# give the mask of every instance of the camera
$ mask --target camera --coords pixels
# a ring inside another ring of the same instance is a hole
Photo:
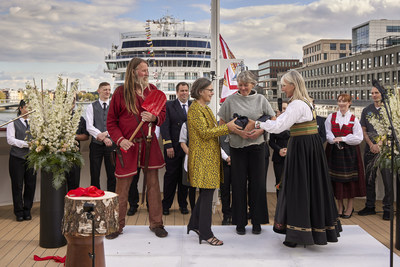
[[[85,202],[83,206],[84,213],[85,212],[90,212],[94,211],[94,204],[86,202]]]

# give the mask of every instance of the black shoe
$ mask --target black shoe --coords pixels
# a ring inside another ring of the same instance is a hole
[[[390,220],[390,211],[384,211],[383,215],[382,219],[383,217],[383,220]]]
[[[366,207],[357,213],[359,214],[357,215],[363,216],[376,214],[375,208],[372,208]]]
[[[122,233],[118,231],[116,232],[115,232],[105,236],[106,239],[111,240],[117,238],[121,233],[122,235]]]
[[[261,232],[261,225],[259,224],[254,224],[252,227],[252,233],[255,234],[260,234]]]
[[[245,235],[246,234],[246,230],[245,227],[241,227],[237,226],[236,229],[237,234],[241,235]]]
[[[16,216],[16,221],[20,222],[23,221],[24,221],[24,217],[22,216]]]
[[[224,216],[222,223],[222,225],[231,225],[232,221],[231,217],[229,216]]]
[[[189,211],[186,207],[182,207],[181,209],[180,207],[180,212],[183,214],[188,214],[189,212]]]
[[[31,220],[32,219],[31,215],[26,215],[22,217],[24,218],[22,219],[27,220]]]
[[[283,244],[288,247],[293,248],[295,248],[297,245],[297,243],[286,241],[284,241]]]
[[[129,216],[133,216],[137,211],[137,207],[133,206],[131,206],[128,211],[127,214]]]
[[[352,215],[354,211],[354,207],[350,215],[347,215],[343,213],[342,217],[343,219],[347,219],[351,218]]]
[[[163,209],[163,215],[169,215],[170,214],[169,209]]]

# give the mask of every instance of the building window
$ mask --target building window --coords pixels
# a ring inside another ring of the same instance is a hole
[[[173,72],[169,72],[168,75],[168,79],[170,80],[174,80],[175,78],[175,73]]]
[[[175,84],[173,83],[168,83],[168,91],[174,91],[175,89]]]
[[[339,56],[339,58],[343,58],[346,57],[346,53],[340,53]]]
[[[336,50],[336,43],[330,43],[330,50]]]
[[[340,50],[346,50],[346,44],[344,43],[340,43]]]
[[[400,26],[387,26],[386,29],[387,32],[400,32]]]

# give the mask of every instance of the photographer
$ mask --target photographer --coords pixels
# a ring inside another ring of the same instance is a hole
[[[220,124],[229,121],[234,117],[234,113],[240,115],[235,122],[245,128],[229,135],[229,140],[231,156],[232,188],[232,223],[236,225],[236,231],[240,236],[246,233],[245,227],[247,224],[247,184],[251,184],[248,190],[250,213],[253,234],[261,234],[261,224],[265,224],[269,222],[266,194],[265,159],[265,147],[264,130],[258,130],[249,136],[246,135],[247,129],[247,119],[258,120],[262,115],[276,116],[271,106],[264,96],[260,95],[253,89],[257,82],[250,71],[242,71],[237,78],[239,91],[235,94],[228,97],[221,107],[218,113],[221,119]]]

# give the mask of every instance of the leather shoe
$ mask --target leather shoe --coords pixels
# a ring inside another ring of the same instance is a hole
[[[383,217],[383,220],[390,220],[390,211],[384,211],[383,215],[382,219]]]
[[[260,234],[261,232],[261,225],[259,224],[254,224],[252,227],[252,233],[255,234]]]
[[[359,214],[357,215],[363,216],[376,214],[375,208],[366,207],[357,213]]]
[[[130,207],[127,213],[128,216],[133,216],[137,211],[137,207],[133,207],[135,206],[131,207]]]
[[[105,236],[106,238],[107,239],[111,240],[116,238],[121,234],[118,230],[117,232],[115,232]]]
[[[161,227],[151,228],[149,229],[154,232],[156,236],[162,238],[167,236],[168,234],[168,233],[164,228],[164,226],[159,226]]]
[[[169,209],[163,209],[163,215],[169,215],[170,214]]]
[[[343,219],[347,219],[351,218],[352,215],[354,211],[354,207],[352,211],[350,214],[351,215],[347,215],[343,213],[342,217]]]
[[[245,235],[246,234],[246,230],[245,227],[238,227],[237,225],[236,230],[237,234],[241,235]]]
[[[24,217],[22,216],[16,216],[16,221],[20,222],[24,220]]]
[[[189,211],[186,207],[182,207],[181,209],[180,207],[180,212],[183,214],[188,214],[189,212]]]
[[[230,216],[224,216],[223,220],[222,221],[222,225],[230,225],[232,222],[232,220]]]
[[[31,215],[27,215],[22,218],[25,220],[31,220],[32,219]]]

